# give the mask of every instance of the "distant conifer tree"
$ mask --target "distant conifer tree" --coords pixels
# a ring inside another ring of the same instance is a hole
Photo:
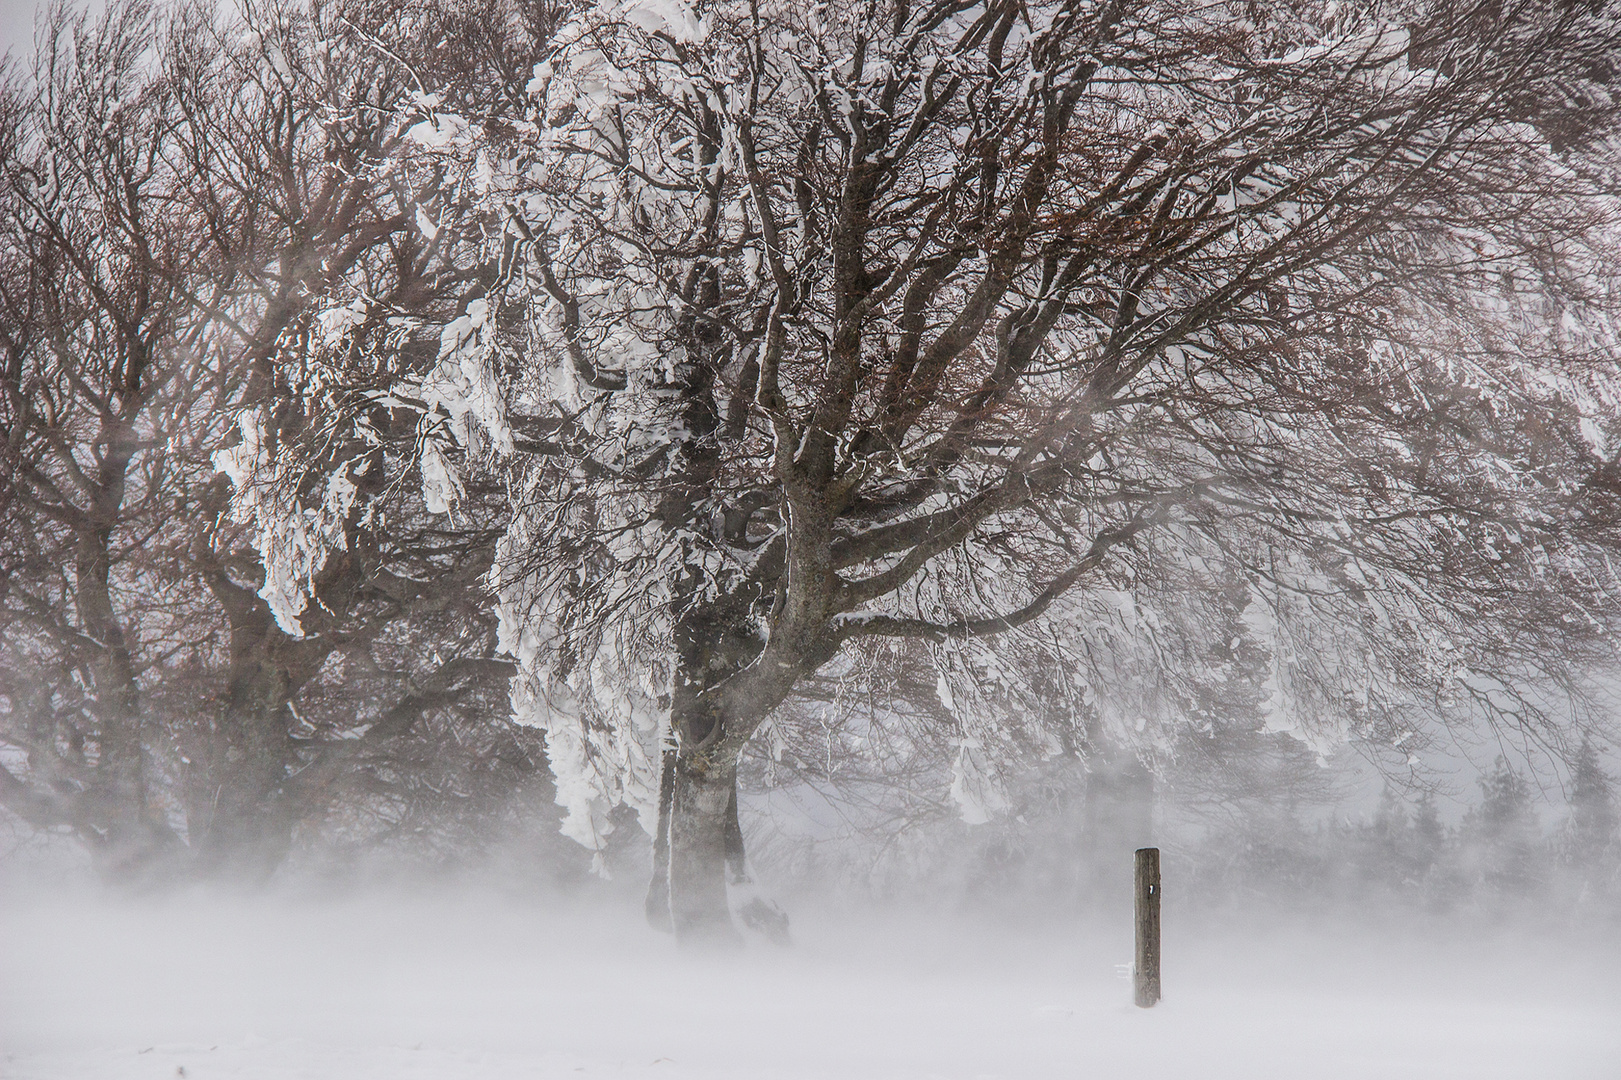
[[[1500,755],[1492,771],[1479,780],[1483,802],[1466,815],[1463,827],[1470,860],[1480,882],[1507,895],[1526,895],[1540,883],[1539,848],[1540,832],[1526,779]]]
[[[1570,801],[1571,813],[1564,852],[1565,860],[1577,873],[1586,894],[1591,895],[1594,890],[1606,891],[1614,886],[1619,859],[1617,836],[1621,821],[1615,802],[1614,788],[1611,779],[1602,767],[1599,755],[1590,740],[1584,739],[1572,768]]]

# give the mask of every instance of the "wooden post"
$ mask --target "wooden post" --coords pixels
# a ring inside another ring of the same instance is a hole
[[[1134,973],[1135,1005],[1146,1008],[1159,1002],[1161,995],[1160,962],[1160,909],[1161,889],[1159,848],[1142,848],[1135,851],[1135,931],[1136,943]]]

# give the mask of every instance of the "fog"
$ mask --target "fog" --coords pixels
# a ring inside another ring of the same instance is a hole
[[[0,1075],[9,1080],[125,1080],[226,1077],[341,1080],[650,1076],[694,1078],[961,1078],[1078,1076],[1164,1078],[1614,1078],[1621,1060],[1621,910],[1613,845],[1580,844],[1582,823],[1562,797],[1456,766],[1444,823],[1424,832],[1421,794],[1397,791],[1347,757],[1323,772],[1335,800],[1293,808],[1211,805],[1168,780],[1147,814],[1089,812],[1077,770],[1046,776],[995,821],[971,827],[951,812],[884,818],[897,794],[749,777],[740,811],[755,881],[734,895],[765,894],[790,914],[793,942],[784,948],[754,934],[728,953],[685,948],[648,925],[641,908],[653,852],[630,819],[603,855],[607,876],[590,873],[590,852],[557,836],[557,807],[528,805],[519,830],[445,860],[437,843],[345,845],[311,832],[266,887],[100,884],[88,859],[66,840],[19,830],[0,860]],[[1150,839],[1164,851],[1163,1002],[1148,1010],[1132,1005],[1131,847]]]
[[[1123,4],[1062,0],[820,5],[710,0],[59,0],[1,0],[0,221],[0,1080],[536,1078],[606,1075],[706,1078],[1621,1078],[1621,199],[1621,4]],[[1163,1001],[1132,994],[1161,975],[1134,937],[1134,853],[1163,870]]]
[[[0,1041],[8,1080],[185,1078],[542,1078],[590,1075],[710,1078],[1261,1077],[1615,1077],[1621,1051],[1621,942],[1612,926],[1551,925],[1393,910],[1366,913],[1290,911],[1264,899],[1216,908],[1181,893],[1168,870],[1164,928],[1165,1001],[1151,1011],[1132,1007],[1124,968],[1131,955],[1129,919],[1094,914],[950,912],[804,898],[793,905],[796,942],[786,950],[755,941],[733,956],[686,952],[645,926],[629,883],[599,884],[563,897],[483,880],[438,881],[431,886],[291,887],[252,897],[207,893],[123,901],[82,887],[26,885],[13,873],[0,910]]]

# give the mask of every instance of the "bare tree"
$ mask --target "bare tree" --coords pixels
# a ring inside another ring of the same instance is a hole
[[[417,777],[536,751],[486,705],[512,668],[493,656],[494,624],[482,597],[503,490],[471,486],[454,525],[389,486],[402,453],[413,459],[417,424],[354,390],[373,338],[410,348],[411,326],[436,322],[478,282],[458,228],[432,226],[447,199],[445,161],[411,133],[432,105],[408,47],[459,74],[463,105],[489,95],[484,77],[512,63],[473,35],[412,40],[412,32],[461,27],[468,11],[422,10],[411,25],[377,6],[257,11],[223,28],[216,10],[114,4],[102,20],[53,13],[34,72],[9,86],[4,175],[5,514],[4,717],[6,805],[40,827],[67,826],[93,845],[110,869],[265,877],[283,860],[300,825],[325,816],[392,752],[415,755],[420,765],[390,772],[411,814],[429,806]],[[251,494],[270,472],[316,506],[291,531],[265,532],[221,465]],[[370,423],[366,436],[329,440],[321,418],[334,408]],[[285,447],[307,447],[328,473],[277,467]],[[304,397],[325,376],[353,391],[339,403]],[[414,741],[431,730],[443,740],[430,764]],[[322,680],[346,668],[348,693],[334,693]],[[303,528],[334,550],[315,557]]]
[[[11,704],[5,740],[25,752],[38,782],[27,786],[8,769],[1,776],[7,805],[38,824],[70,827],[88,842],[104,869],[115,875],[135,874],[177,843],[159,789],[147,691],[167,660],[191,647],[196,629],[175,616],[175,575],[141,550],[173,543],[176,529],[163,428],[193,402],[191,388],[172,379],[198,344],[188,333],[186,282],[200,264],[193,235],[201,223],[180,198],[180,179],[164,154],[179,118],[174,94],[143,65],[144,43],[156,23],[150,6],[129,5],[94,28],[55,9],[44,26],[49,44],[28,87],[14,78],[6,93],[0,233],[0,348],[4,348],[4,403],[0,405],[5,477],[4,690]]]

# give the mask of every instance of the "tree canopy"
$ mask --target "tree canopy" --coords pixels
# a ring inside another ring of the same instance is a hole
[[[739,754],[779,707],[852,663],[899,696],[932,693],[958,757],[955,789],[983,814],[1012,755],[1103,744],[1169,754],[1182,728],[1241,710],[1323,752],[1350,739],[1381,750],[1397,768],[1437,721],[1499,723],[1559,751],[1571,748],[1568,703],[1595,666],[1614,661],[1620,376],[1616,331],[1616,18],[1598,4],[967,3],[611,0],[448,13],[417,46],[340,6],[251,12],[248,44],[215,50],[177,86],[217,81],[235,111],[183,113],[200,222],[230,221],[241,234],[187,280],[198,324],[232,345],[220,368],[243,387],[216,406],[235,430],[216,449],[256,571],[251,605],[293,649],[342,643],[437,600],[440,581],[485,578],[518,721],[544,729],[569,835],[600,850],[614,804],[636,807],[658,846],[651,912],[690,936],[726,935],[725,868]]]

